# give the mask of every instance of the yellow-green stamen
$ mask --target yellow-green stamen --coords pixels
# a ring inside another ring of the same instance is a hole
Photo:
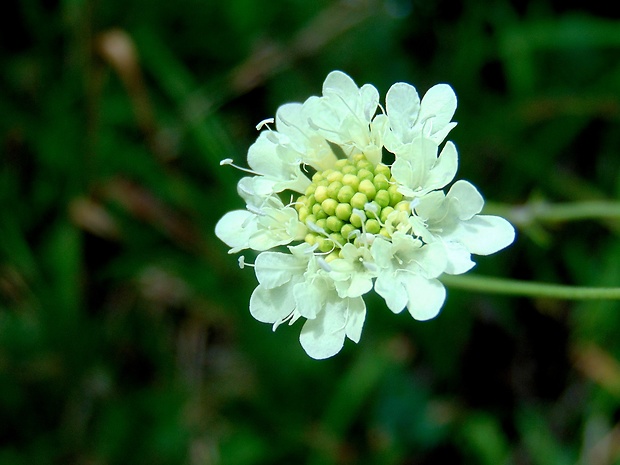
[[[305,239],[307,243],[318,246],[318,251],[329,252],[340,248],[347,242],[353,243],[362,233],[379,234],[389,237],[389,231],[383,226],[389,214],[395,211],[407,211],[409,204],[398,191],[389,167],[382,164],[374,165],[362,154],[357,154],[348,159],[338,160],[333,168],[315,173],[312,178],[312,182],[303,195],[299,197],[295,204],[300,220],[311,225]],[[331,253],[328,258],[333,259],[337,254]]]

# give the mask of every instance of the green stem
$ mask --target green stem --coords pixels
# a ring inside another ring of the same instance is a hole
[[[488,203],[485,207],[484,213],[497,214],[504,216],[510,221],[517,225],[526,225],[536,221],[549,222],[559,222],[574,221],[590,219],[620,219],[620,202],[608,201],[586,201],[561,204],[551,204],[544,202],[533,202],[517,207],[507,205]]]
[[[513,280],[482,276],[460,276],[444,275],[439,279],[448,287],[488,293],[530,297],[541,297],[570,300],[600,299],[611,300],[620,300],[620,288],[590,287],[582,287]]]

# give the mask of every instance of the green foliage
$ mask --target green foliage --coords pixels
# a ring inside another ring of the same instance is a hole
[[[620,191],[620,26],[599,1],[577,10],[560,1],[509,2],[388,0],[346,1],[249,1],[111,2],[26,0],[5,5],[0,30],[0,134],[2,145],[0,185],[0,464],[47,464],[428,464],[432,463],[517,464],[620,463],[617,416],[620,408],[620,308],[617,302],[569,302],[502,298],[449,290],[447,304],[437,319],[422,323],[389,312],[378,299],[368,298],[369,313],[360,345],[349,343],[338,357],[320,362],[309,359],[298,344],[298,327],[272,330],[249,316],[248,299],[256,282],[251,269],[240,270],[213,233],[215,223],[226,211],[243,208],[234,186],[242,174],[218,163],[225,157],[241,163],[257,134],[253,127],[283,103],[318,94],[325,75],[334,68],[348,72],[358,83],[373,82],[383,94],[396,81],[412,82],[422,93],[435,82],[450,82],[459,97],[458,127],[450,134],[460,153],[460,178],[472,180],[489,200],[505,204],[619,199]],[[523,223],[515,245],[496,256],[477,259],[480,274],[588,286],[618,286],[620,276],[617,220]]]

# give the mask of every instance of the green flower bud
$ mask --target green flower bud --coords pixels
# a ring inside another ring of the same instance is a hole
[[[337,244],[337,246],[342,247],[345,243],[346,242],[340,233],[331,233],[329,237],[334,244]]]
[[[345,203],[346,203],[350,202],[355,193],[356,193],[353,187],[348,185],[344,185],[340,190],[337,196],[337,198],[340,202]]]
[[[377,202],[373,201],[372,201],[365,204],[364,209],[364,210],[369,218],[379,218],[381,213],[382,208],[381,207]]]
[[[309,210],[307,207],[303,206],[299,209],[298,215],[299,219],[301,222],[305,222],[306,219],[309,214]]]
[[[335,210],[335,216],[340,219],[344,221],[348,221],[350,217],[352,212],[352,208],[350,204],[348,203],[339,203]]]
[[[389,180],[391,177],[391,171],[389,167],[386,165],[381,163],[376,166],[374,170],[376,175],[380,174],[384,176]]]
[[[386,190],[378,190],[376,194],[374,199],[382,208],[387,207],[390,203],[390,196],[388,191]]]
[[[325,230],[326,226],[326,218],[320,218],[322,219],[317,219],[316,224],[316,226],[324,230]]]
[[[357,174],[357,168],[353,165],[347,165],[343,167],[341,171],[342,171],[343,175],[349,174],[353,174],[353,175]]]
[[[302,206],[303,207],[305,203],[305,202],[307,199],[306,197],[302,195],[297,200],[294,205],[295,209],[299,212]]]
[[[321,207],[318,212],[314,215],[317,219],[317,221],[326,219],[329,216]]]
[[[356,163],[356,167],[358,168],[358,175],[361,170],[366,170],[370,172],[374,172],[374,167],[372,163],[366,160],[363,160]]]
[[[374,174],[372,171],[363,168],[358,170],[357,177],[359,178],[360,182],[365,179],[371,181],[374,179]]]
[[[328,182],[331,183],[338,181],[338,182],[342,180],[343,174],[341,171],[334,171],[325,176],[325,177]]]
[[[365,205],[368,201],[367,197],[364,193],[358,192],[353,195],[353,196],[349,202],[353,208],[357,208],[358,209],[363,210]]]
[[[317,235],[314,233],[309,233],[305,235],[304,241],[311,245],[313,245],[316,243]]]
[[[317,203],[321,203],[328,198],[327,190],[326,186],[319,185],[316,189],[314,195]]]
[[[334,247],[333,242],[330,240],[322,236],[317,236],[316,243],[318,246],[318,250],[322,252],[327,252],[331,251]]]
[[[344,224],[340,231],[340,232],[344,239],[348,240],[351,238],[352,240],[351,234],[358,229],[351,224],[347,223],[348,224]]]
[[[327,194],[330,198],[334,199],[338,199],[338,194],[343,186],[342,182],[338,181],[334,181],[329,184],[327,188]]]
[[[390,196],[390,205],[393,206],[400,202],[401,201],[403,197],[401,193],[397,191],[398,187],[397,185],[393,184],[388,188],[388,192]]]
[[[373,234],[377,234],[379,233],[381,229],[381,225],[379,223],[376,219],[370,219],[366,221],[365,226],[366,232]]]
[[[337,200],[335,200],[332,198],[328,198],[321,203],[321,207],[324,212],[328,215],[334,215],[335,213],[336,207],[339,205]]]
[[[380,219],[382,223],[385,223],[386,222],[389,215],[391,213],[394,211],[394,208],[390,206],[387,206],[381,210]]]
[[[360,182],[360,180],[357,175],[351,174],[345,174],[342,179],[342,183],[346,186],[350,186],[351,187],[355,190],[357,190]]]
[[[335,216],[330,216],[325,220],[326,222],[326,227],[330,230],[334,232],[338,232],[341,231],[342,227],[344,226],[344,222],[340,219]]]
[[[349,160],[347,159],[340,159],[336,161],[335,165],[341,172],[342,168],[343,168],[349,164]]]
[[[366,197],[370,200],[374,199],[374,198],[376,194],[376,189],[372,181],[371,181],[367,179],[363,179],[360,183],[358,189],[359,193],[366,195]]]
[[[390,186],[388,178],[383,174],[379,173],[381,174],[376,174],[373,180],[373,183],[378,191],[381,190],[387,190]]]
[[[328,263],[336,259],[340,258],[339,253],[340,249],[336,249],[330,253],[324,258],[327,263]]]
[[[357,228],[361,228],[363,221],[363,220],[358,214],[354,213],[350,216],[350,223]]]
[[[394,209],[398,211],[408,212],[409,214],[410,210],[410,203],[407,201],[401,201],[395,205]]]

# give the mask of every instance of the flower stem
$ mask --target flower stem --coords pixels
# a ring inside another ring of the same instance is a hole
[[[536,297],[571,300],[601,299],[606,300],[620,300],[620,287],[611,288],[599,287],[583,287],[514,280],[482,276],[460,276],[444,275],[439,279],[448,287],[482,292],[517,296]]]
[[[502,204],[488,203],[485,207],[484,213],[495,214],[499,214],[515,224],[522,226],[538,221],[552,223],[593,219],[620,219],[620,202],[608,201],[588,201],[559,204],[552,204],[544,202],[533,202],[517,207]]]

